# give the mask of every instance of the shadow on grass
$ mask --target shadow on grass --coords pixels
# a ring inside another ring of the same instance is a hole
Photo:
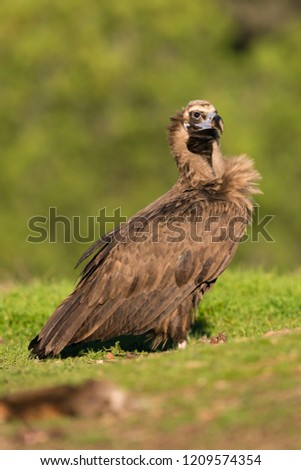
[[[110,351],[116,344],[118,341],[118,350],[126,352],[147,353],[154,352],[151,346],[152,341],[152,337],[146,333],[142,335],[128,335],[116,337],[106,341],[92,341],[79,343],[68,346],[61,352],[60,357],[63,359],[70,357],[78,357],[83,356],[90,352]],[[201,319],[197,319],[193,325],[190,332],[190,336],[196,339],[205,335],[210,335],[211,327],[209,323],[203,318]],[[154,351],[166,351],[178,347],[175,343],[170,340],[168,340],[164,346],[160,346]]]

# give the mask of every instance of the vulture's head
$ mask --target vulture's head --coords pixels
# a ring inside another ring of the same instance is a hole
[[[214,140],[218,141],[221,133],[223,132],[223,123],[222,119],[218,114],[216,109],[209,101],[203,100],[197,100],[193,101],[190,101],[186,107],[175,115],[171,117],[171,124],[169,127],[169,141],[174,154],[177,154],[184,144],[191,152],[202,154],[203,150],[207,154],[207,148]]]
[[[186,129],[189,136],[198,137],[202,138],[205,136],[210,136],[214,138],[218,138],[220,133],[222,133],[223,129],[223,122],[221,117],[217,113],[217,111],[211,103],[207,101],[203,100],[198,100],[196,101],[191,101],[186,107],[183,111],[183,115],[182,119],[184,128]]]

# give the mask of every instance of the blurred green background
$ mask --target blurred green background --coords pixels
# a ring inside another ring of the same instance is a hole
[[[275,242],[270,244],[260,236],[258,242],[242,244],[235,259],[235,264],[263,266],[267,269],[294,270],[300,265],[301,202],[300,187],[301,120],[300,115],[301,81],[301,5],[299,0],[203,0],[184,2],[180,0],[84,0],[0,0],[0,115],[1,169],[0,175],[1,261],[0,278],[25,280],[35,277],[75,277],[73,267],[77,259],[91,243],[65,242],[62,224],[58,224],[57,243],[28,243],[28,220],[35,215],[48,216],[49,207],[56,207],[58,215],[81,217],[80,229],[83,236],[87,233],[87,216],[96,216],[104,206],[111,215],[114,208],[121,207],[122,214],[130,216],[167,190],[175,181],[177,172],[167,147],[166,128],[170,116],[192,99],[208,99],[214,103],[226,124],[221,148],[226,155],[246,153],[253,157],[263,177],[261,186],[265,196],[258,197],[260,219],[269,213],[276,216],[267,227]]]

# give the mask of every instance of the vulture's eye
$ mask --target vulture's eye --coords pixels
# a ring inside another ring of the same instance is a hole
[[[201,115],[201,113],[197,111],[193,113],[193,117],[196,119],[199,119]]]

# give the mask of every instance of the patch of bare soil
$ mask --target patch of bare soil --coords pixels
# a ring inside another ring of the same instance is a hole
[[[111,413],[120,414],[126,406],[128,401],[128,397],[125,392],[109,382],[90,380],[78,386],[62,385],[17,393],[5,396],[0,399],[0,421],[17,420],[40,420],[63,416],[97,417],[105,413]]]
[[[294,333],[298,333],[301,332],[301,327],[297,327],[291,329],[287,328],[279,330],[271,330],[267,332],[262,336],[267,337],[281,336],[290,334]]]

